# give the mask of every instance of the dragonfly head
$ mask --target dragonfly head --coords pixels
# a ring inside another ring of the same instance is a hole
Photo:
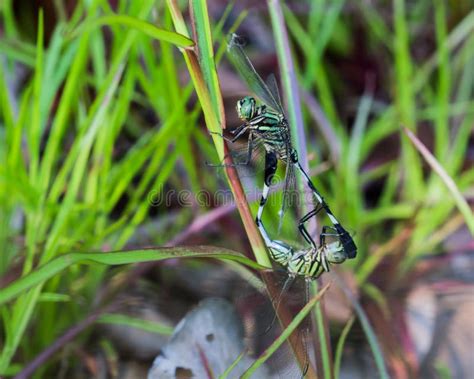
[[[339,264],[343,262],[344,262],[347,257],[344,248],[340,242],[339,241],[335,241],[327,244],[325,246],[323,254],[324,254],[327,261],[334,264]]]
[[[253,118],[255,114],[256,110],[256,102],[254,98],[249,96],[247,96],[242,99],[240,99],[237,103],[237,112],[240,118],[247,121]]]

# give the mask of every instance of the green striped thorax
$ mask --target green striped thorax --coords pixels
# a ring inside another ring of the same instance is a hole
[[[262,142],[267,152],[274,153],[278,159],[286,162],[288,158],[288,153],[293,150],[295,155],[297,152],[290,148],[291,140],[288,124],[285,118],[284,114],[280,113],[265,105],[257,105],[256,99],[250,96],[246,96],[237,102],[237,110],[239,118],[246,122],[251,131],[255,134],[253,135]]]
[[[307,278],[317,278],[325,271],[329,271],[330,264],[339,264],[345,261],[346,257],[342,244],[338,241],[325,244],[317,249],[311,248],[312,249],[295,250],[287,244],[281,241],[273,241],[273,246],[269,248],[273,259],[287,269],[290,275],[294,275],[303,276]]]

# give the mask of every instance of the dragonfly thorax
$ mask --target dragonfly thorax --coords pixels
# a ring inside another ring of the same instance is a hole
[[[257,110],[256,100],[254,98],[250,96],[246,96],[238,101],[236,106],[239,117],[243,120],[248,121],[255,117],[258,113]]]
[[[292,247],[284,242],[278,240],[274,240],[268,245],[270,252],[271,256],[274,261],[285,267],[287,266],[294,253],[294,251]]]
[[[338,241],[325,244],[316,249],[315,248],[296,250],[289,245],[281,241],[273,240],[270,245],[269,248],[272,259],[287,269],[288,273],[295,276],[301,276],[310,279],[319,277],[324,271],[329,271],[330,264],[337,264],[341,263],[347,258],[342,244]]]
[[[316,278],[320,276],[322,272],[327,271],[324,264],[320,260],[321,257],[318,250],[311,248],[296,251],[291,258],[288,263],[287,268],[289,273],[293,275],[302,276],[308,279]]]

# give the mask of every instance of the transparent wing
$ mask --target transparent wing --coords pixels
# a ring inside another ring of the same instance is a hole
[[[229,152],[235,165],[263,166],[264,158],[263,148],[263,144],[261,140],[256,138],[251,139],[250,135],[247,141],[238,143],[237,142],[228,144]]]
[[[262,139],[254,138],[251,143],[252,147],[250,154],[249,155],[250,139],[250,135],[248,141],[240,141],[233,143],[228,143],[227,145],[229,149],[228,155],[232,158],[233,165],[237,171],[242,184],[247,195],[248,201],[251,202],[258,200],[260,198],[263,185],[263,176],[265,165],[265,157]],[[217,175],[222,179],[226,178],[225,167],[227,165],[223,161],[217,164],[208,164],[216,168],[217,168]]]
[[[311,344],[309,340],[310,336],[311,324],[309,317],[306,317],[302,322],[297,329],[295,338],[290,345],[290,341],[287,341],[285,345],[281,346],[272,357],[268,361],[269,366],[278,373],[280,378],[303,378],[302,371],[307,369],[307,365],[311,364],[310,353]],[[308,287],[305,280],[300,277],[293,279],[289,279],[287,272],[274,271],[273,274],[276,278],[281,292],[277,295],[277,299],[272,299],[273,306],[279,305],[279,308],[284,307],[282,314],[288,313],[289,320],[294,318],[307,302],[308,296]],[[273,328],[278,330],[278,335],[281,334],[281,326],[279,322],[276,322]],[[298,352],[300,364],[295,358],[295,348]],[[269,333],[273,333],[271,329]]]
[[[272,72],[267,78],[266,83],[269,90],[272,95],[281,109],[283,109],[282,102],[280,95],[276,78],[274,74]]]
[[[265,104],[276,111],[283,114],[283,108],[279,99],[278,93],[274,94],[272,92],[263,80],[258,74],[244,51],[240,39],[236,34],[232,34],[227,48],[229,55],[229,57],[233,64],[252,92]]]
[[[279,218],[278,235],[280,232],[283,219],[285,213],[288,208],[295,205],[299,203],[298,195],[299,196],[298,191],[295,191],[296,186],[294,166],[290,160],[288,151],[287,155],[288,157],[286,164],[286,169],[281,207],[279,213]]]

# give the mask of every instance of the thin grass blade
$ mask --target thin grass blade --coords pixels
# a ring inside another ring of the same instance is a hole
[[[467,225],[472,235],[474,236],[474,215],[466,200],[462,195],[453,179],[448,174],[434,156],[429,151],[426,147],[416,136],[412,131],[404,127],[404,132],[409,138],[412,143],[430,166],[439,176],[451,194],[459,211],[464,217]]]
[[[48,262],[29,274],[17,280],[12,284],[2,289],[0,293],[0,304],[7,302],[33,287],[42,284],[56,275],[68,269],[71,265],[78,264],[91,264],[118,265],[157,261],[173,258],[209,258],[233,260],[257,270],[265,269],[266,268],[258,264],[241,254],[231,250],[219,248],[202,246],[190,247],[155,248],[103,253],[71,253],[60,256]]]
[[[108,15],[87,22],[75,31],[72,36],[78,35],[102,26],[121,25],[137,30],[155,39],[171,43],[179,47],[186,48],[192,47],[194,43],[192,40],[185,36],[178,33],[158,28],[152,24],[134,17],[123,15]]]

